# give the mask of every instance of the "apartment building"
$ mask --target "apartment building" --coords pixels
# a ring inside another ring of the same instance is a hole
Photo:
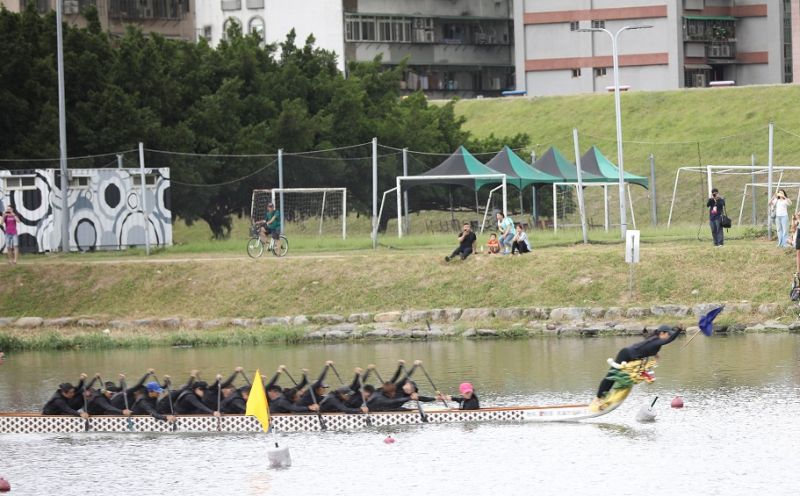
[[[300,1],[284,0],[198,0],[196,17],[197,27],[197,39],[204,38],[214,47],[227,36],[228,29],[233,26],[246,33],[258,33],[266,43],[279,43],[285,41],[287,34],[295,28],[297,45],[302,46],[309,35],[314,34],[315,46],[337,53],[339,57],[339,68],[344,71],[344,61],[342,55],[344,50],[343,13],[341,0],[304,0]]]
[[[512,0],[406,0],[401,2],[390,0],[343,0],[344,14],[344,52],[346,61],[370,61],[380,54],[384,65],[395,66],[407,58],[407,69],[400,88],[407,92],[422,90],[432,98],[491,96],[498,96],[501,91],[514,88],[514,37]]]
[[[726,84],[742,85],[792,82],[792,34],[792,10],[797,10],[799,0],[672,0],[667,2],[651,0],[523,0],[515,3],[514,20],[517,49],[515,63],[517,70],[516,85],[531,95],[543,95],[606,91],[613,83],[611,37],[603,32],[585,32],[585,28],[604,28],[614,33],[626,26],[646,25],[650,28],[624,31],[618,37],[620,84],[634,90],[658,90]]]
[[[93,6],[97,8],[100,22],[104,30],[114,35],[123,35],[127,25],[132,24],[147,32],[154,32],[173,39],[195,40],[194,0],[63,0],[62,13],[66,22],[80,26],[86,26],[86,21],[80,14],[86,7]],[[0,0],[0,4],[4,5],[9,11],[19,12],[27,7],[32,2],[40,13],[56,9],[56,0]]]

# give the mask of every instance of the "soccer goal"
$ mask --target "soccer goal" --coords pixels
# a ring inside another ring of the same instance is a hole
[[[264,218],[268,203],[274,203],[277,209],[281,211],[283,233],[289,236],[295,234],[336,235],[341,234],[342,239],[346,239],[347,221],[347,188],[275,188],[254,190],[252,195],[251,212],[251,219],[260,220]]]

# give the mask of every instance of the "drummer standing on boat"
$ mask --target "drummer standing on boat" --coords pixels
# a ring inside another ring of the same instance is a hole
[[[674,341],[678,336],[683,331],[679,329],[675,330],[671,327],[667,325],[660,325],[652,335],[643,341],[631,345],[620,350],[617,355],[615,361],[619,364],[654,356],[659,352],[661,347]],[[613,379],[604,378],[601,382],[596,396],[598,400],[602,399],[612,387],[614,383]]]

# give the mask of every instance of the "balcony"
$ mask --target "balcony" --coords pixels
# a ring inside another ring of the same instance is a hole
[[[110,0],[109,11],[109,18],[121,20],[135,20],[139,21],[154,20],[181,20],[189,10],[189,0]]]
[[[732,62],[736,57],[736,42],[712,42],[705,45],[705,54],[708,59],[730,59]]]
[[[472,18],[467,20],[460,18],[450,18],[373,15],[365,14],[347,14],[345,18],[345,42],[372,42],[406,44],[498,46],[511,46],[513,33],[510,20],[503,19]]]
[[[684,41],[691,42],[736,42],[736,35],[735,18],[724,16],[716,17],[694,16],[684,16]]]

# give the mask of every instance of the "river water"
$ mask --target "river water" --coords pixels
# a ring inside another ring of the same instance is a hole
[[[294,465],[286,470],[268,469],[265,452],[271,440],[262,434],[122,434],[0,435],[0,475],[12,482],[12,494],[72,496],[106,493],[125,494],[247,495],[311,493],[324,495],[463,494],[527,495],[550,494],[749,495],[764,491],[771,495],[798,494],[796,472],[800,459],[800,335],[700,336],[681,351],[683,339],[663,348],[655,384],[636,387],[627,402],[607,416],[581,423],[537,424],[421,425],[348,433],[293,433],[278,437],[290,447]],[[13,353],[0,368],[0,411],[37,411],[61,381],[76,382],[79,372],[100,373],[107,379],[125,371],[130,383],[149,366],[182,382],[190,369],[199,368],[207,379],[242,364],[251,376],[257,366],[269,374],[281,363],[297,376],[303,366],[317,373],[325,359],[333,359],[346,382],[355,367],[375,362],[385,378],[391,374],[397,359],[421,359],[440,389],[455,393],[459,382],[472,380],[484,406],[568,403],[588,401],[607,367],[604,360],[631,342],[631,338],[570,339],[538,338],[518,341],[464,341],[209,348],[173,348],[144,350]],[[635,421],[636,411],[656,398],[657,421],[645,424]],[[670,400],[680,394],[687,405],[682,409],[670,409]],[[430,390],[422,374],[418,379],[423,393]],[[389,433],[398,441],[392,445],[382,442]],[[335,374],[327,382],[338,385]]]

